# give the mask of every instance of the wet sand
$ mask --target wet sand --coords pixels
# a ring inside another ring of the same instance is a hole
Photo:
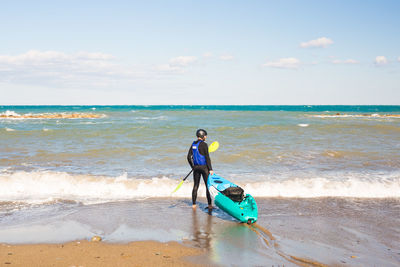
[[[104,249],[103,256],[118,257],[123,261],[121,254],[126,247],[149,244],[146,256],[142,260],[158,260],[154,265],[166,263],[173,260],[175,264],[193,264],[224,266],[391,266],[400,266],[400,202],[396,199],[315,198],[311,199],[285,198],[258,198],[259,220],[254,226],[239,223],[218,208],[207,214],[205,200],[201,198],[197,211],[192,211],[190,200],[184,199],[163,198],[120,202],[86,205],[70,202],[61,202],[23,208],[3,214],[0,219],[0,243],[19,244],[14,248],[30,247],[29,243],[55,243],[44,247],[63,249],[58,245],[72,240],[89,240],[95,235],[102,236],[103,242],[94,244],[83,241],[78,245],[74,242],[67,245],[79,252],[82,244],[89,250],[82,253],[95,263],[99,261],[98,248]],[[10,255],[7,246],[0,246],[3,265]],[[177,241],[168,245],[183,253],[160,250],[166,245],[160,242]],[[159,250],[172,258],[162,258],[155,254]],[[84,263],[74,262],[69,265],[91,266]],[[101,258],[104,262],[104,266],[109,266],[106,258]],[[153,262],[144,262],[143,265],[153,265]],[[137,254],[144,255],[139,248]],[[149,242],[145,240],[154,240],[159,242]]]
[[[0,265],[5,266],[104,266],[201,266],[188,260],[189,256],[199,255],[203,252],[199,249],[187,247],[175,242],[162,243],[151,241],[134,242],[126,244],[112,244],[100,242],[78,241],[62,244],[41,244],[19,245],[10,245],[4,244],[0,245]]]

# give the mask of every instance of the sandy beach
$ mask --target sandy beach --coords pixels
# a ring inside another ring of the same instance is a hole
[[[144,201],[130,201],[91,205],[70,206],[58,207],[58,215],[49,207],[37,207],[9,213],[0,224],[0,236],[4,244],[0,245],[1,264],[8,262],[15,266],[25,266],[29,262],[40,263],[35,266],[127,266],[158,266],[169,265],[178,266],[198,264],[204,266],[379,266],[397,266],[400,261],[400,233],[398,228],[400,204],[396,199],[376,200],[320,198],[315,199],[259,198],[260,216],[258,222],[251,226],[239,223],[218,208],[209,215],[206,210],[205,198],[201,198],[198,209],[193,212],[189,201],[182,199],[151,199]],[[99,243],[71,240],[90,240],[95,235],[99,235],[104,239]]]
[[[163,243],[152,241],[142,241],[125,244],[113,244],[101,242],[91,242],[83,240],[60,244],[39,244],[17,245],[0,244],[0,264],[4,266],[105,266],[200,266],[202,265],[196,264],[194,260],[190,260],[189,256],[201,255],[202,251],[200,249],[192,248],[173,242]]]

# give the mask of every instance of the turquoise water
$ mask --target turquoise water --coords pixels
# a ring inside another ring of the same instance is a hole
[[[306,112],[323,112],[327,111],[338,112],[389,112],[400,113],[400,105],[151,105],[147,106],[143,105],[131,105],[103,106],[105,105],[97,106],[53,106],[49,105],[43,106],[37,105],[39,106],[0,106],[0,111],[12,110],[27,111],[29,112],[34,111],[40,112],[59,111],[69,111],[73,110],[88,111],[92,110],[93,108],[112,111],[137,110],[216,110],[239,111],[283,111]]]
[[[0,106],[0,154],[1,188],[9,188],[0,192],[0,199],[51,198],[98,199],[107,194],[112,199],[125,199],[131,197],[168,196],[178,181],[190,170],[186,160],[186,155],[197,128],[205,128],[209,133],[208,142],[220,141],[220,149],[211,155],[214,170],[219,174],[234,181],[256,196],[312,197],[317,196],[400,197],[400,117],[400,106]],[[59,119],[32,118],[26,119],[18,117],[28,114],[37,116],[74,113],[97,114],[101,118]],[[189,182],[175,196],[191,196]],[[23,194],[19,191],[21,182],[27,191]],[[32,189],[31,184],[41,184],[40,189]],[[92,192],[88,188],[104,188],[98,192]]]

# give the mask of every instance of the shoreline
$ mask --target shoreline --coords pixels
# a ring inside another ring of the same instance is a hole
[[[8,244],[0,244],[0,264],[8,266],[203,266],[195,262],[194,257],[204,255],[204,250],[183,245],[177,242],[168,242],[164,243],[155,241],[137,241],[126,243],[93,242],[84,240],[55,244],[43,243],[45,244],[20,244],[16,245]]]
[[[241,224],[218,208],[213,209],[211,216],[206,209],[206,199],[200,196],[197,210],[192,210],[190,200],[180,199],[154,199],[87,205],[77,205],[73,203],[61,203],[18,210],[3,214],[0,221],[0,252],[3,256],[1,264],[7,263],[7,245],[1,245],[2,242],[16,248],[37,247],[41,244],[58,247],[62,244],[87,243],[90,253],[100,251],[95,246],[118,247],[128,246],[133,242],[134,246],[148,242],[155,245],[148,246],[150,252],[143,260],[146,266],[153,264],[148,261],[159,256],[173,256],[162,251],[151,250],[156,246],[161,246],[171,242],[177,244],[177,251],[187,251],[154,263],[168,265],[170,259],[180,264],[185,262],[203,265],[271,266],[273,265],[304,266],[304,261],[315,264],[333,266],[397,266],[400,261],[398,221],[400,203],[399,199],[361,199],[323,198],[314,199],[258,198],[260,216],[254,227],[246,224]],[[101,236],[103,242],[97,243],[75,240],[89,240],[96,235]],[[91,266],[75,262],[66,266]],[[95,260],[99,261],[98,255],[89,254]],[[121,252],[117,249],[116,256],[121,257]],[[109,249],[105,249],[105,254],[109,255]],[[111,266],[106,261],[103,266]],[[157,251],[164,253],[156,256]],[[35,266],[47,266],[43,264]],[[21,264],[15,266],[26,266]]]

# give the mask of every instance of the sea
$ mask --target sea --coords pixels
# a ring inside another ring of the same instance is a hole
[[[18,243],[35,242],[62,242],[77,238],[90,238],[91,234],[100,233],[111,241],[146,239],[171,240],[194,240],[192,232],[178,227],[162,228],[162,222],[191,208],[192,177],[190,177],[176,193],[171,193],[190,170],[186,157],[197,129],[202,128],[208,131],[207,144],[218,141],[220,145],[218,150],[210,154],[214,172],[240,186],[258,201],[261,224],[265,227],[276,228],[276,234],[280,233],[270,216],[278,216],[281,224],[283,214],[297,205],[307,203],[297,215],[318,206],[320,212],[333,203],[348,207],[352,215],[361,210],[376,216],[375,207],[388,212],[378,215],[392,226],[395,240],[399,236],[400,206],[400,106],[338,106],[334,105],[270,106],[173,106],[0,106],[0,242]],[[142,226],[154,217],[160,216],[159,234]],[[71,226],[65,226],[65,234],[61,235],[39,228],[49,224],[60,230],[67,221]],[[220,221],[236,222],[216,208]],[[199,204],[204,203],[205,189],[202,181],[199,191]],[[139,221],[142,234],[126,234],[129,227],[137,229]],[[391,246],[396,250],[399,243],[389,237]],[[114,227],[108,228],[107,220],[114,222]],[[104,212],[93,214],[93,207]],[[129,207],[137,207],[135,215],[130,215],[133,211]],[[397,263],[400,254],[396,254],[393,262]],[[70,229],[78,229],[72,232],[82,234],[72,235]],[[124,216],[131,219],[117,221]],[[165,219],[161,213],[169,214]],[[107,217],[107,212],[115,215]],[[186,220],[181,218],[176,223]]]

